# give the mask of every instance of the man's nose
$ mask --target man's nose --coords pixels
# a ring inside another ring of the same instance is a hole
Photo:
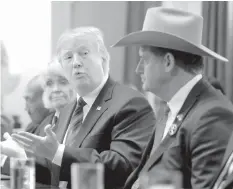
[[[58,84],[56,82],[53,86],[53,91],[59,91],[60,88]]]
[[[24,109],[25,109],[25,111],[29,112],[29,108],[27,102]]]
[[[74,68],[79,67],[83,66],[82,65],[82,62],[79,57],[78,55],[74,54],[73,65]]]
[[[144,67],[141,60],[140,60],[137,66],[135,71],[137,74],[144,73]]]

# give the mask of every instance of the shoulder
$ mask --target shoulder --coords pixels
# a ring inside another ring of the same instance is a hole
[[[144,100],[148,101],[147,100],[144,94],[141,92],[137,90],[131,88],[123,84],[121,84],[117,82],[115,82],[115,85],[113,91],[113,98],[118,98],[118,99],[122,98],[126,100],[128,100],[136,98]]]
[[[111,100],[109,101],[112,112],[113,111],[120,113],[127,114],[128,112],[137,113],[134,115],[145,115],[151,115],[151,117],[154,117],[154,113],[152,108],[145,96],[142,93],[127,86],[122,84],[116,83],[113,90]]]
[[[197,99],[197,101],[188,114],[186,119],[184,123],[185,130],[189,132],[191,136],[201,136],[207,139],[207,135],[211,137],[218,135],[218,137],[229,138],[227,133],[231,133],[233,129],[233,107],[232,103],[228,100],[226,96],[222,95],[222,94],[211,87],[203,91],[201,95]]]
[[[233,116],[233,106],[230,100],[226,99],[228,98],[220,92],[211,87],[202,94],[199,99],[198,102],[195,113],[196,112],[201,118],[206,118],[216,116],[221,116],[221,119]]]

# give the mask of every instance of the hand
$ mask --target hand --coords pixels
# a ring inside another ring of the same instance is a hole
[[[6,140],[2,142],[0,142],[1,154],[8,155],[6,156],[10,157],[27,158],[27,156],[24,150],[16,141],[12,140],[12,137],[8,134],[10,133],[4,133],[4,136],[3,136]]]
[[[12,134],[13,141],[14,140],[15,140],[21,145],[22,145],[25,150],[38,156],[46,158],[51,161],[52,161],[57,150],[59,145],[59,143],[56,137],[56,134],[52,131],[52,127],[50,124],[46,126],[44,130],[46,134],[46,136],[44,137],[39,136],[26,132],[20,132],[17,134]]]

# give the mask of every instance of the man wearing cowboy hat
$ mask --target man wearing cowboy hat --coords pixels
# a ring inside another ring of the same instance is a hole
[[[167,102],[168,108],[162,119],[156,122],[154,134],[145,150],[140,164],[129,177],[125,184],[125,189],[136,188],[140,188],[142,175],[146,174],[149,181],[153,184],[161,175],[163,169],[169,173],[174,172],[179,173],[182,178],[180,184],[182,188],[209,188],[215,174],[220,167],[225,149],[232,131],[233,115],[233,107],[230,101],[225,98],[222,94],[214,89],[202,76],[203,65],[202,60],[202,56],[207,56],[227,62],[228,60],[207,48],[201,44],[202,37],[203,17],[191,13],[169,8],[158,7],[148,9],[144,22],[142,31],[131,33],[117,42],[114,46],[119,46],[140,45],[139,53],[140,59],[136,72],[141,76],[144,90],[152,92],[163,100]]]

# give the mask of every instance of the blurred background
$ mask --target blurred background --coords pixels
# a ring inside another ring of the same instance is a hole
[[[116,80],[141,90],[141,81],[134,71],[139,60],[138,53],[138,47],[124,48],[111,48],[110,46],[127,33],[139,30],[141,29],[147,8],[158,6],[173,7],[198,14],[204,16],[203,40],[203,44],[211,49],[228,58],[230,63],[224,63],[211,59],[204,59],[205,63],[205,75],[217,78],[225,90],[226,94],[229,99],[233,100],[233,26],[233,2],[226,2],[176,1],[119,1],[107,2],[61,1],[14,1],[14,3],[9,1],[0,1],[0,38],[4,43],[8,52],[9,60],[9,69],[10,73],[20,75],[20,83],[12,93],[4,97],[4,99],[1,103],[5,111],[18,116],[23,127],[29,123],[29,118],[24,108],[23,92],[28,80],[44,69],[51,58],[55,50],[56,43],[60,35],[67,29],[82,26],[94,26],[99,28],[103,31],[106,45],[111,55],[110,70],[111,76]],[[150,94],[146,94],[152,105],[154,97]]]

